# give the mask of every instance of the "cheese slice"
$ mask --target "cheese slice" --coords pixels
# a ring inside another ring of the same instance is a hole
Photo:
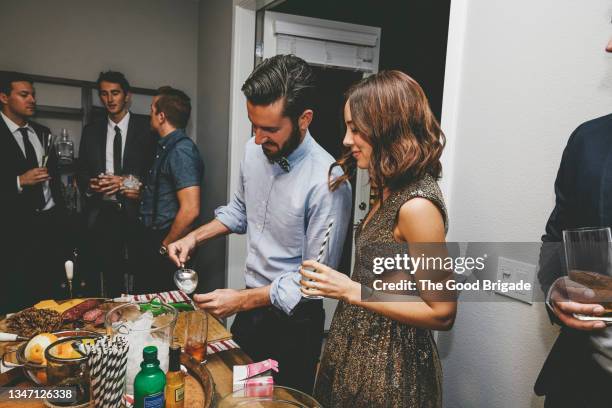
[[[37,309],[46,309],[55,311],[61,314],[65,311],[85,301],[85,299],[73,299],[66,301],[59,304],[54,300],[45,300],[38,303],[33,306]]]
[[[57,302],[54,300],[43,300],[45,301],[41,301],[34,305],[34,308],[39,309],[52,309],[58,306]]]

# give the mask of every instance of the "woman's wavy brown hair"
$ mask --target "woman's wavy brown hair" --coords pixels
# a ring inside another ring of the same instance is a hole
[[[363,79],[354,85],[347,91],[346,96],[350,108],[353,124],[360,134],[372,147],[372,155],[369,166],[370,181],[382,202],[383,188],[395,190],[421,178],[428,174],[438,180],[441,175],[442,168],[440,159],[445,143],[445,136],[429,106],[428,100],[419,84],[409,76],[399,71],[394,70],[381,72]],[[356,161],[348,148],[341,158],[330,167],[330,189],[335,190],[346,180],[355,174]],[[344,172],[343,177],[331,178],[332,171],[335,166],[340,166]]]

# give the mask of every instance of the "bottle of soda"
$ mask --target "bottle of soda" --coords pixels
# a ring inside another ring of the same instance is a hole
[[[154,346],[148,346],[143,349],[143,360],[140,371],[136,376],[134,382],[134,404],[135,408],[164,408],[165,403],[164,394],[164,390],[166,382],[166,378],[164,373],[159,367],[160,362],[157,358],[157,348]]]

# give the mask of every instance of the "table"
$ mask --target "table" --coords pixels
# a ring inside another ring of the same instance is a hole
[[[233,365],[242,365],[251,363],[252,361],[241,349],[237,348],[216,353],[208,357],[207,367],[211,374],[214,382],[215,390],[215,395],[214,400],[218,401],[219,399],[232,391],[232,369]],[[12,381],[5,384],[0,383],[4,387],[31,388],[33,385],[25,379],[20,368],[9,371]],[[13,401],[4,402],[0,401],[0,408],[10,408],[14,407],[25,408],[40,408],[44,407],[43,401],[29,400],[31,401],[21,400],[17,404]]]
[[[253,361],[239,348],[227,350],[209,355],[206,366],[212,376],[215,392],[214,401],[218,401],[219,399],[232,391],[233,381],[233,366],[249,364]],[[32,388],[33,384],[27,380],[23,374],[22,368],[16,368],[0,375],[0,387]],[[41,408],[45,406],[42,401],[36,400],[20,400],[18,404],[13,401],[0,402],[0,408]],[[222,331],[227,331],[217,320],[209,320],[209,333],[214,332],[218,337],[223,337]]]

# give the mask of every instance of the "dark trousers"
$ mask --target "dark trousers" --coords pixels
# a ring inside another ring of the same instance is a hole
[[[238,313],[231,328],[234,339],[251,359],[256,362],[271,358],[279,362],[279,373],[273,373],[275,384],[286,386],[311,394],[313,390],[317,364],[321,350],[325,317],[321,299],[299,303],[295,308],[293,314],[289,316],[273,306],[255,309]]]
[[[612,406],[612,400],[610,396],[610,388],[612,385],[612,375],[603,369],[589,357],[583,362],[572,367],[572,373],[567,373],[563,385],[557,387],[546,394],[544,408],[581,408],[585,407],[594,408],[606,408]]]
[[[156,230],[139,225],[138,230],[138,235],[137,256],[135,260],[137,267],[137,273],[135,279],[135,289],[138,294],[155,293],[172,290],[176,290],[173,280],[174,273],[178,268],[165,256],[160,255],[159,250],[163,240],[167,235],[170,229]]]
[[[55,207],[50,210],[21,216],[10,232],[13,237],[5,248],[7,252],[3,258],[7,260],[5,279],[1,285],[3,295],[0,304],[0,313],[13,312],[31,306],[41,300],[48,299],[63,299],[68,298],[68,292],[64,267],[64,262],[70,258],[71,252],[67,243],[66,228],[66,216],[62,210]]]
[[[102,202],[99,212],[89,232],[89,242],[87,268],[90,272],[89,283],[92,294],[96,294],[108,297],[117,297],[124,293],[129,293],[133,292],[132,277],[133,264],[131,253],[134,249],[136,220],[129,218],[122,206],[114,202]]]

